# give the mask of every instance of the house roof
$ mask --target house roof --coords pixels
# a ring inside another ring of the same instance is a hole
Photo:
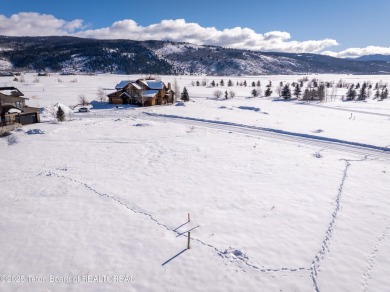
[[[35,113],[40,112],[40,108],[31,107],[27,106],[26,106],[24,107],[23,108],[23,114],[31,113]]]
[[[112,92],[106,95],[109,97],[114,97],[118,95],[118,91],[114,91],[116,92]]]
[[[143,90],[142,96],[147,98],[151,98],[155,97],[155,96],[158,92],[158,90],[145,90],[144,92]]]
[[[131,86],[133,86],[137,89],[141,90],[142,88],[140,85],[135,82],[130,83],[133,85]]]
[[[9,114],[16,113],[22,113],[23,111],[17,108],[12,108],[9,110],[8,111]]]
[[[128,80],[124,80],[122,81],[115,86],[116,91],[117,90],[120,90],[127,86],[130,83],[135,81]]]
[[[5,90],[17,90],[17,88],[13,87],[0,87],[0,91]]]
[[[125,92],[121,94],[120,97],[124,96],[123,95],[129,98],[133,98],[132,97],[128,92]]]
[[[18,88],[12,87],[0,87],[0,92],[4,95],[12,96],[16,96],[20,97],[24,95],[24,94],[17,89]]]
[[[1,114],[12,113],[22,113],[20,114],[36,113],[40,111],[40,109],[38,108],[25,106],[22,110],[12,105],[3,105],[1,109]]]
[[[164,88],[165,86],[163,82],[162,81],[152,80],[141,80],[142,83],[146,85],[149,89],[154,90],[160,90]]]

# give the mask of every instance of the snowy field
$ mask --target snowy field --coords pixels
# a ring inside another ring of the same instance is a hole
[[[0,86],[15,86],[29,98],[27,105],[45,108],[41,123],[27,126],[0,140],[0,291],[387,291],[390,286],[390,198],[389,185],[390,163],[390,100],[378,101],[371,98],[364,102],[341,102],[346,89],[338,89],[335,98],[328,102],[281,101],[275,92],[278,82],[295,82],[304,76],[269,76],[247,77],[160,76],[164,83],[178,81],[179,85],[188,89],[191,101],[174,105],[139,108],[128,106],[115,106],[94,102],[89,113],[69,113],[64,123],[55,122],[51,115],[52,109],[57,103],[71,107],[77,104],[78,96],[83,93],[89,101],[94,100],[99,87],[109,94],[120,81],[145,77],[115,75],[38,77],[28,73],[23,84],[10,77],[0,77]],[[348,83],[377,82],[390,84],[389,76],[316,75],[309,76],[326,82],[343,80]],[[249,83],[261,81],[263,91],[270,80],[275,85],[272,97],[250,98],[252,88],[235,85],[245,80]],[[191,85],[204,79],[227,82],[230,78],[235,86],[214,88]],[[236,91],[233,99],[215,98],[212,93],[217,89]],[[191,232],[191,248],[187,249],[187,231]]]

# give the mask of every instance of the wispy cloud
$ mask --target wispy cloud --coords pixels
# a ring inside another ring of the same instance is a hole
[[[103,39],[161,40],[168,40],[198,44],[216,45],[226,47],[265,51],[291,52],[300,53],[320,53],[337,57],[356,57],[369,54],[390,54],[390,48],[376,47],[372,46],[364,48],[353,48],[338,52],[329,51],[330,48],[338,45],[337,41],[332,39],[312,40],[297,41],[292,39],[290,33],[281,31],[273,31],[262,34],[251,29],[238,27],[219,30],[214,27],[204,27],[196,23],[190,23],[182,19],[166,20],[146,26],[142,26],[130,19],[114,22],[111,26],[97,29],[89,29],[83,25],[83,20],[78,19],[70,21],[59,19],[52,15],[29,12],[23,12],[7,17],[0,14],[0,35],[17,36],[40,36],[63,35]]]

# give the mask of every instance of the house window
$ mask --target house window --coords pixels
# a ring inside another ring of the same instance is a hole
[[[19,101],[17,101],[14,103],[15,107],[16,107],[21,109],[22,107],[22,103]]]

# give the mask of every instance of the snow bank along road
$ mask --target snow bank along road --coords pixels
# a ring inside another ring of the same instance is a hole
[[[373,145],[354,142],[331,138],[286,131],[277,129],[258,127],[228,122],[227,122],[186,117],[174,115],[167,115],[144,112],[143,117],[156,120],[168,120],[183,124],[210,128],[253,136],[259,136],[274,139],[297,143],[303,143],[328,149],[347,152],[366,156],[376,158],[380,158],[386,160],[390,160],[390,148]]]

